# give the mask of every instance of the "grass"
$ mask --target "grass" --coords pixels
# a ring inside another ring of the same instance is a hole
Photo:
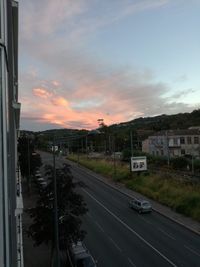
[[[194,219],[200,222],[200,186],[187,185],[172,179],[173,178],[167,178],[167,174],[163,175],[153,175],[151,174],[147,175],[143,174],[139,175],[135,174],[130,175],[130,171],[128,165],[116,165],[116,172],[114,172],[114,166],[113,162],[102,160],[89,159],[82,155],[79,159],[79,163],[84,166],[98,173],[108,177],[113,180],[125,184],[127,188],[134,190],[169,207],[176,211]],[[72,160],[77,161],[77,155],[70,155],[69,159]]]

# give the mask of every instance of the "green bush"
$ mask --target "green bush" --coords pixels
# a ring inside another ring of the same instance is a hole
[[[188,165],[188,163],[189,163],[187,158],[183,157],[179,157],[171,159],[171,163],[173,168],[176,169],[186,169]]]
[[[196,172],[200,172],[200,160],[199,159],[195,159],[194,162],[194,169]]]
[[[161,156],[156,156],[148,154],[147,157],[148,163],[151,164],[161,166],[167,165],[168,159],[167,161],[167,157]]]

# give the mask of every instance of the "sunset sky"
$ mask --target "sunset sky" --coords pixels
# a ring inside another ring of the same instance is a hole
[[[59,128],[94,129],[98,127],[98,119],[103,118],[107,125],[131,120],[140,117],[153,116],[161,114],[173,114],[181,112],[189,112],[200,107],[200,0],[56,0],[19,0],[19,100],[22,104],[21,117],[21,129],[38,131]]]

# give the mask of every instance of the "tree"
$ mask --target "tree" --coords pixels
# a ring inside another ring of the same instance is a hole
[[[34,144],[33,139],[30,138],[26,136],[23,136],[18,139],[18,144],[19,160],[20,168],[22,176],[27,178],[27,181],[30,177],[30,175],[32,175],[35,173],[36,169],[42,165],[42,163],[40,155],[35,152],[34,149]]]
[[[73,178],[69,166],[65,164],[62,169],[56,169],[57,191],[58,215],[59,239],[59,245],[60,249],[69,249],[72,243],[83,239],[85,235],[85,231],[81,230],[81,226],[82,222],[80,216],[85,214],[87,211],[86,205],[81,195],[74,191],[75,185],[73,182]],[[52,254],[55,247],[54,232],[54,195],[53,172],[53,166],[46,166],[46,176],[50,182],[43,190],[40,194],[37,202],[36,207],[27,210],[33,220],[33,224],[29,227],[28,231],[28,235],[32,237],[36,246],[38,246],[42,243],[51,244],[52,250]]]

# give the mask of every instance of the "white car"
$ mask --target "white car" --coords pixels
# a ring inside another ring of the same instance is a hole
[[[152,207],[149,201],[140,199],[131,199],[129,202],[129,207],[136,210],[140,213],[147,213],[152,211]]]

